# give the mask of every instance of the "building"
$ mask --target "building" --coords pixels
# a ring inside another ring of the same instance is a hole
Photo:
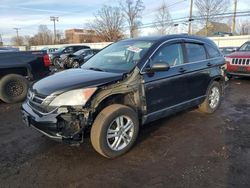
[[[214,22],[209,22],[207,28],[206,27],[206,26],[196,33],[197,35],[208,36],[213,36],[218,35],[223,33],[224,34],[228,34],[229,36],[231,32],[231,28],[228,25],[224,23]]]
[[[65,37],[67,42],[70,43],[85,43],[98,42],[98,38],[94,30],[82,29],[67,29],[69,30],[65,30]]]

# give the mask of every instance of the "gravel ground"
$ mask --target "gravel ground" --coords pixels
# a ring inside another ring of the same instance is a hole
[[[250,91],[250,79],[233,79],[229,84],[221,106],[213,115],[202,114],[196,110],[189,110],[147,125],[141,130],[138,141],[133,149],[128,153],[119,158],[112,160],[105,159],[94,151],[88,138],[80,147],[75,147],[50,140],[34,130],[23,125],[20,112],[20,104],[10,105],[2,103],[0,105],[0,187],[114,187],[210,187],[231,187],[235,188],[250,187]]]

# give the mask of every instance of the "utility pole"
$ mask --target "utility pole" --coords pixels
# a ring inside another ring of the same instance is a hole
[[[14,28],[12,29],[16,30],[17,44],[18,45],[20,45],[19,34],[19,30],[22,28]]]
[[[19,32],[20,28],[12,28],[17,31],[16,32],[17,39],[19,39]]]
[[[192,14],[193,4],[193,0],[191,0],[190,4],[190,8],[189,19],[188,34],[192,34],[192,23],[191,22],[193,21]]]
[[[0,46],[3,46],[2,35],[0,33]]]
[[[59,17],[54,16],[50,16],[50,21],[53,21],[54,25],[54,44],[56,44],[56,20],[58,22],[59,21]]]
[[[236,23],[236,19],[237,5],[237,1],[239,0],[234,0],[234,11],[232,23],[232,31],[233,35],[236,31],[235,32]]]

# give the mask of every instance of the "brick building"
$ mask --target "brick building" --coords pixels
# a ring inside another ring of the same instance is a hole
[[[82,29],[67,29],[69,30],[65,30],[65,34],[66,40],[68,43],[83,43],[98,42],[98,38],[94,30]]]

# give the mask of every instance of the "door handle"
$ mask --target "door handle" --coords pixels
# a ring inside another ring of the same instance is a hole
[[[187,69],[181,68],[179,70],[180,73],[184,73],[186,70]]]
[[[209,67],[213,65],[209,62],[210,63],[207,63],[208,68]]]

